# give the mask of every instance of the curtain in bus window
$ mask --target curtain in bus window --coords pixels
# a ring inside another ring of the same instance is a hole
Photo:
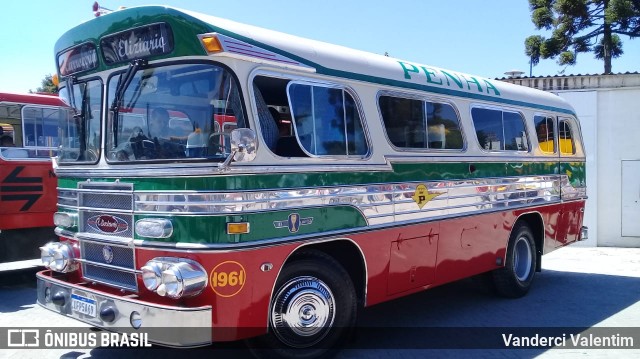
[[[552,117],[540,116],[534,116],[534,123],[539,149],[544,152],[549,153],[556,153],[554,135],[554,122]]]
[[[505,145],[504,150],[527,151],[528,149],[528,144],[523,118],[519,113],[507,112],[503,112],[503,120]]]
[[[481,147],[486,150],[503,150],[504,138],[502,122],[502,111],[482,108],[472,108],[472,117],[478,141]]]
[[[571,155],[575,154],[575,147],[572,133],[570,124],[565,120],[559,122],[559,145],[561,154],[566,155],[568,154]]]

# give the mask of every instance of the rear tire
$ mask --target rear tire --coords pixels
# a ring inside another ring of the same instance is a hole
[[[536,247],[533,234],[529,227],[523,222],[518,222],[512,231],[509,241],[506,255],[505,266],[492,272],[496,291],[501,296],[512,298],[518,298],[526,295],[530,288],[533,281],[536,270]]]
[[[315,251],[306,251],[300,254],[283,268],[276,283],[269,314],[269,333],[264,336],[249,340],[249,346],[254,355],[259,357],[296,358],[316,358],[333,356],[336,352],[337,347],[349,337],[355,324],[357,309],[356,293],[349,275],[335,259],[321,252]]]

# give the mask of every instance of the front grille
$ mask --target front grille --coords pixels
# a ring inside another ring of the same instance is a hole
[[[80,202],[82,207],[101,208],[106,208],[120,210],[125,210],[129,211],[133,209],[132,197],[132,193],[102,193],[82,192]]]
[[[81,251],[83,276],[87,279],[120,288],[137,291],[137,283],[135,269],[135,262],[134,249],[126,246],[116,245],[106,242],[96,242],[83,240],[81,243]]]
[[[123,243],[133,239],[134,221],[133,210],[134,206],[133,183],[87,181],[78,183],[79,228],[82,270],[85,279],[127,290],[138,291],[134,249]]]
[[[80,182],[77,187],[81,188],[79,206],[87,208],[109,209],[131,211],[133,210],[133,184],[116,182]]]

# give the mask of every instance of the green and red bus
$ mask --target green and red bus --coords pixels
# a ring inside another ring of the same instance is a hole
[[[53,311],[113,332],[172,327],[151,332],[150,341],[164,345],[186,347],[244,339],[274,348],[279,355],[319,355],[344,340],[362,308],[475,275],[489,275],[498,293],[511,298],[526,295],[541,264],[542,255],[587,236],[582,223],[586,197],[585,156],[576,111],[564,100],[552,94],[453,71],[292,36],[199,13],[162,6],[145,6],[114,11],[83,23],[64,34],[55,45],[61,97],[73,108],[73,116],[60,122],[61,144],[55,163],[59,184],[55,226],[60,241],[42,247],[42,259],[48,269],[38,273],[38,303]],[[186,120],[193,133],[180,132]]]

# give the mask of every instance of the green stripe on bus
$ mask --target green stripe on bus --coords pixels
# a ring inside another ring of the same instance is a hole
[[[329,207],[274,211],[230,216],[223,215],[215,216],[169,216],[174,227],[173,235],[169,238],[160,240],[154,238],[153,241],[209,244],[223,244],[245,242],[270,239],[283,239],[288,237],[366,227],[367,223],[364,217],[356,208],[349,206],[331,206]],[[238,223],[241,222],[250,222],[250,233],[238,235],[227,235],[226,230],[227,223]],[[299,225],[292,229],[288,224],[289,216],[293,214],[298,215]],[[168,217],[163,215],[139,215],[134,219]],[[146,239],[137,235],[135,239]]]

